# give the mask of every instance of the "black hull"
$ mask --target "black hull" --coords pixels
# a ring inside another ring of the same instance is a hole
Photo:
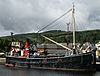
[[[11,57],[6,57],[6,64],[13,64],[13,67],[26,67],[30,68],[43,69],[57,70],[61,70],[74,71],[74,70],[77,71],[95,71],[95,67],[93,54],[92,53],[89,53],[81,55],[76,55],[65,57],[57,57],[43,58],[25,58]]]
[[[100,71],[100,64],[96,64],[96,71]]]

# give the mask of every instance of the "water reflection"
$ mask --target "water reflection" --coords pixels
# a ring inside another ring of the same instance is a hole
[[[62,71],[64,72],[60,71],[56,71],[44,70],[28,69],[17,69],[11,68],[7,68],[3,66],[0,66],[0,76],[99,76],[100,74],[100,72],[93,73],[89,73],[75,72],[68,72]]]

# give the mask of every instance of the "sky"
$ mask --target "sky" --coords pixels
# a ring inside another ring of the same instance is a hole
[[[84,31],[82,30],[87,30],[100,29],[100,0],[0,0],[0,36],[3,36],[10,35],[10,32],[14,32],[15,34],[28,33],[36,32],[47,25],[48,24],[63,14],[67,11],[72,8],[72,4],[74,1],[75,9],[75,13],[76,29],[79,30]],[[57,22],[50,26],[44,30],[42,31],[51,30],[63,30],[67,31],[67,23],[71,22],[71,16],[70,18],[71,13],[70,13],[64,17]],[[71,23],[70,25],[70,31],[71,29]]]

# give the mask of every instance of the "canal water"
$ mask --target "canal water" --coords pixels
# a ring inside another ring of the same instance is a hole
[[[22,69],[16,68],[17,69],[13,68],[10,68],[3,66],[0,65],[0,76],[100,76],[100,72],[94,72],[96,73],[91,72],[87,73],[77,72],[69,72],[61,71],[57,71],[43,70],[29,69],[25,69],[21,68]]]

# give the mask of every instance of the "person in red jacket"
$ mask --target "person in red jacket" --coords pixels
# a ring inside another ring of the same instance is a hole
[[[29,51],[29,42],[28,41],[30,40],[26,39],[25,49],[23,53],[24,58],[25,57],[28,57]]]

